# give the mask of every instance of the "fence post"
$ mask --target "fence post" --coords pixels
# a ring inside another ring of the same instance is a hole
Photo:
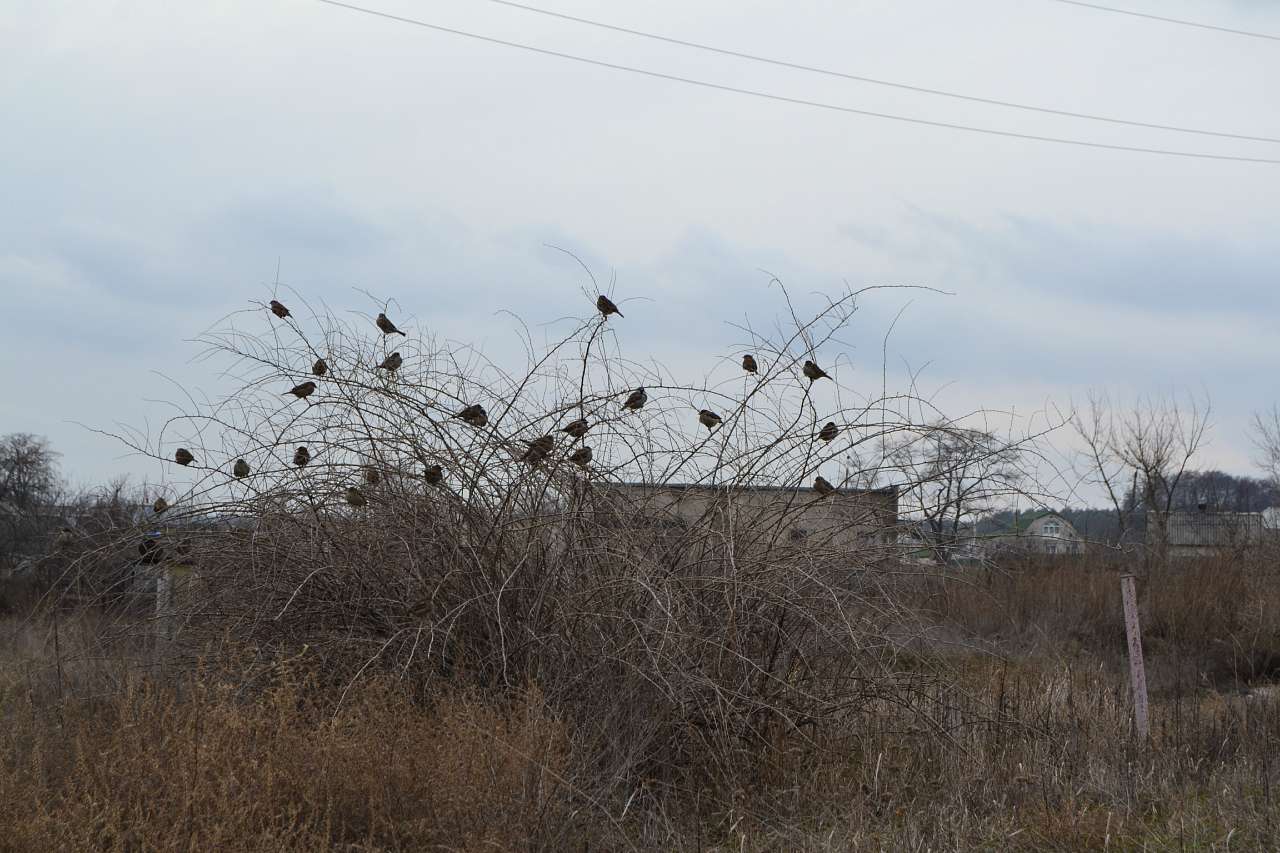
[[[1121,575],[1121,585],[1128,649],[1136,729],[1139,737],[1145,740],[1149,733],[1148,703],[1142,645],[1135,586],[1135,578],[1133,574]]]

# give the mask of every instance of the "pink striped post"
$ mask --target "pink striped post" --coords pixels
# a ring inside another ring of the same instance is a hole
[[[1145,740],[1149,733],[1148,700],[1135,585],[1135,577],[1132,573],[1121,576],[1121,585],[1129,658],[1136,727],[1138,736]]]

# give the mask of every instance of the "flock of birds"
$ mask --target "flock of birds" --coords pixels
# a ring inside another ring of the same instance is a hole
[[[542,463],[555,450],[555,435],[548,434],[528,442],[521,460],[533,464]],[[451,416],[477,429],[485,427],[488,422],[487,412],[481,404],[469,404]],[[585,437],[591,425],[585,418],[578,418],[558,430],[576,441]],[[639,387],[629,393],[622,405],[623,410],[638,411],[646,405],[648,398],[645,388]],[[568,460],[585,470],[592,461],[593,453],[591,446],[583,445],[569,454]],[[698,420],[710,432],[723,423],[722,415],[708,409],[699,409]],[[374,323],[384,336],[396,335],[407,336],[383,313],[378,313]],[[613,301],[604,295],[599,295],[595,306],[605,320],[611,315],[624,316]],[[306,380],[284,393],[305,400],[319,388],[315,380]],[[344,497],[349,505],[359,508],[367,505],[367,497],[358,486],[347,486]],[[812,383],[830,376],[812,360],[805,360],[802,369],[803,375]],[[404,361],[398,351],[392,351],[375,368],[396,372]],[[828,444],[838,436],[840,429],[834,421],[828,421],[817,434],[817,438]],[[425,481],[432,485],[441,483],[444,478],[442,466],[435,463],[424,470]],[[185,468],[197,460],[189,449],[180,446],[174,453],[174,461]],[[252,472],[246,459],[237,458],[232,467],[232,474],[238,480],[247,478]],[[312,459],[307,446],[297,446],[292,461],[297,468],[305,467]],[[824,496],[836,493],[837,489],[823,477],[817,475],[813,483],[814,491]],[[284,319],[291,316],[289,308],[273,298],[267,305],[276,318]],[[742,369],[749,374],[757,374],[759,367],[752,353],[742,356]],[[365,466],[364,481],[371,486],[378,484],[381,475],[375,467]],[[319,379],[328,373],[328,364],[319,357],[312,366],[311,373]],[[156,514],[163,513],[170,505],[160,496],[152,506]]]

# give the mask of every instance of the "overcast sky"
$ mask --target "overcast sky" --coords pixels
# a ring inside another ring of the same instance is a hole
[[[846,383],[879,381],[882,339],[895,313],[907,307],[888,344],[891,373],[920,367],[946,409],[1010,409],[1025,416],[1105,387],[1118,397],[1183,390],[1213,397],[1215,433],[1201,465],[1251,472],[1246,420],[1278,399],[1280,165],[1192,159],[1051,144],[907,124],[754,98],[535,55],[304,0],[76,2],[0,0],[0,362],[4,363],[0,429],[48,435],[77,484],[129,472],[137,481],[162,476],[154,465],[71,423],[146,425],[176,393],[155,371],[197,385],[216,382],[191,340],[228,313],[269,297],[273,278],[338,309],[370,307],[355,287],[398,300],[409,329],[511,353],[509,307],[533,324],[588,311],[579,270],[547,242],[573,250],[614,286],[628,319],[618,333],[626,351],[679,361],[699,346],[718,358],[740,337],[724,321],[772,322],[780,307],[763,267],[803,294],[890,283],[926,285],[955,295],[885,291],[866,301],[854,324]],[[532,0],[548,9],[849,73],[1080,112],[1280,139],[1280,44],[1039,0],[905,0],[595,3],[579,0]],[[1280,145],[1189,135],[1028,113],[810,74],[646,41],[479,0],[364,0],[384,12],[627,65],[813,101],[1009,131],[1133,146],[1280,159]],[[1114,0],[1127,8],[1280,35],[1280,4],[1260,0]]]

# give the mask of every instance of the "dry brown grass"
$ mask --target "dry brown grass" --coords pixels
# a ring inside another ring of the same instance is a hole
[[[996,574],[973,585],[912,578],[920,606],[937,608],[950,642],[898,655],[899,681],[912,689],[868,700],[833,725],[788,727],[775,720],[735,747],[732,766],[714,749],[687,751],[668,772],[601,783],[595,746],[598,730],[557,714],[534,687],[467,693],[432,691],[386,674],[368,678],[342,700],[319,674],[323,661],[305,654],[282,665],[144,680],[135,674],[122,690],[84,697],[111,682],[78,657],[76,642],[97,643],[95,629],[64,624],[64,702],[52,691],[49,631],[26,622],[21,648],[28,670],[8,665],[0,797],[12,807],[0,815],[0,850],[168,849],[521,850],[536,849],[755,850],[1273,850],[1277,842],[1274,750],[1280,742],[1280,694],[1261,677],[1222,680],[1222,644],[1204,643],[1207,636],[1272,636],[1249,615],[1273,594],[1265,575],[1246,571],[1221,585],[1205,584],[1206,573],[1231,572],[1231,564],[1192,567],[1143,600],[1144,617],[1153,628],[1148,660],[1154,674],[1151,741],[1135,741],[1119,624],[1117,573],[1103,566],[1058,564]],[[603,710],[620,698],[605,693],[592,700]]]
[[[287,669],[270,686],[247,696],[242,687],[208,674],[163,685],[138,679],[122,693],[98,700],[70,700],[54,707],[36,708],[18,698],[7,702],[0,773],[0,849],[18,851],[77,850],[465,850],[560,849],[573,832],[565,776],[571,750],[565,732],[534,690],[515,693],[498,702],[463,696],[440,697],[427,708],[411,702],[395,684],[366,684],[358,700],[334,712]]]

